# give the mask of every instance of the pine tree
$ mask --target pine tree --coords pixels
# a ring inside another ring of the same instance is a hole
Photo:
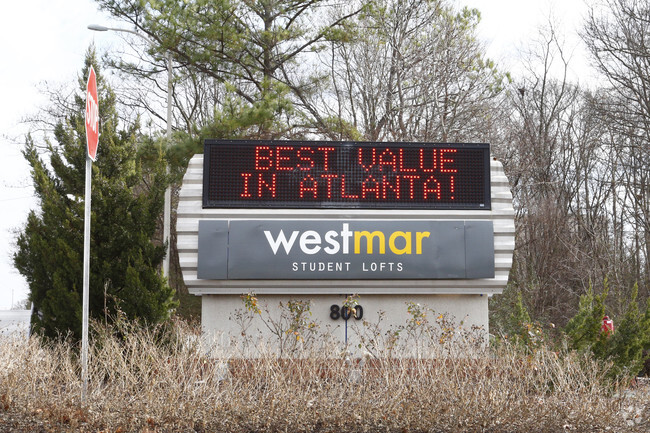
[[[174,0],[135,2],[131,0],[96,0],[101,8],[155,42],[150,53],[171,53],[174,61],[182,65],[182,73],[188,73],[195,83],[197,77],[209,78],[210,88],[216,84],[224,87],[229,100],[244,110],[246,118],[256,118],[257,137],[267,139],[294,136],[308,125],[327,133],[329,128],[328,120],[320,113],[321,98],[314,96],[323,91],[327,73],[319,69],[314,54],[325,49],[328,41],[345,40],[352,34],[351,18],[365,11],[371,2],[367,0],[345,3],[329,0],[188,0],[181,2]],[[137,65],[124,64],[121,59],[113,63],[117,68],[135,76],[149,76],[150,72]],[[223,100],[221,96],[213,102],[218,109]],[[203,102],[197,102],[192,111],[196,111]]]
[[[623,378],[636,375],[642,370],[645,359],[650,348],[650,300],[647,304],[645,311],[641,311],[637,299],[638,287],[635,283],[632,289],[632,295],[623,315],[614,319],[616,326],[612,335],[601,331],[603,317],[607,309],[605,303],[609,289],[607,280],[604,281],[605,289],[601,295],[594,295],[591,286],[586,294],[580,297],[579,312],[570,320],[565,329],[566,334],[570,348],[582,352],[590,352],[598,359],[611,362],[611,368],[608,373],[611,378]]]
[[[591,350],[598,357],[603,357],[607,338],[601,331],[602,319],[606,312],[605,301],[609,292],[607,281],[605,281],[605,290],[599,295],[594,294],[591,284],[586,294],[580,297],[578,313],[566,324],[565,332],[568,336],[571,349],[579,351]]]
[[[650,315],[650,311],[641,312],[637,299],[638,293],[638,286],[636,283],[633,287],[630,302],[615,331],[607,347],[606,356],[613,361],[613,375],[635,375],[641,371],[644,360],[643,356],[644,350],[650,349],[650,322],[647,320]]]
[[[32,211],[22,232],[18,234],[14,263],[29,285],[29,300],[33,303],[32,326],[34,331],[50,338],[66,335],[79,339],[81,334],[83,259],[84,192],[86,145],[84,118],[86,77],[92,64],[97,74],[100,116],[100,135],[96,162],[92,164],[92,197],[89,313],[91,318],[113,318],[119,313],[147,324],[165,320],[174,306],[173,293],[159,269],[165,253],[164,246],[153,242],[168,182],[162,148],[140,134],[138,123],[121,128],[115,105],[115,95],[101,77],[93,48],[88,51],[79,82],[80,92],[74,97],[73,108],[60,114],[61,121],[55,127],[53,140],[45,143],[50,161],[43,161],[32,138],[28,137],[24,155],[30,165],[35,192],[40,202],[40,211]]]

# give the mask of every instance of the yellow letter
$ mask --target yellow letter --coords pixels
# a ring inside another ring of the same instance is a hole
[[[430,236],[430,232],[416,232],[416,254],[422,254],[422,240],[423,238],[427,238]]]
[[[362,237],[366,237],[367,241],[367,254],[373,254],[373,247],[372,242],[374,237],[379,237],[380,244],[379,245],[380,254],[385,254],[385,237],[383,233],[379,231],[375,231],[371,233],[367,231],[355,231],[355,254],[360,254],[360,241]]]
[[[411,232],[406,233],[401,231],[397,231],[392,233],[389,239],[389,246],[391,250],[394,254],[400,255],[405,254],[411,254]],[[399,250],[395,245],[395,238],[400,237],[405,239],[405,247]]]

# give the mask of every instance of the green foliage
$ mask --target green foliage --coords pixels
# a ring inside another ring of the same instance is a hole
[[[637,301],[638,287],[635,285],[633,289],[632,299],[627,310],[621,319],[613,334],[607,341],[604,353],[606,358],[612,360],[614,364],[613,373],[618,376],[635,375],[642,369],[643,361],[643,354],[644,350],[650,349],[650,310],[647,304],[645,312],[641,312]]]
[[[191,73],[209,77],[217,83],[227,86],[233,95],[249,106],[251,115],[267,117],[259,124],[262,138],[269,138],[274,133],[273,124],[278,118],[276,104],[285,104],[290,98],[278,95],[292,93],[292,100],[301,102],[322,83],[313,68],[306,68],[299,74],[294,73],[310,61],[305,57],[323,50],[327,41],[344,41],[350,39],[355,30],[348,25],[348,18],[363,10],[363,4],[346,12],[338,3],[330,0],[257,0],[245,1],[223,0],[194,0],[188,1],[166,0],[145,0],[135,3],[129,0],[98,0],[100,7],[118,18],[133,24],[138,31],[155,41],[155,48],[151,48],[151,55],[160,56],[168,52]],[[274,117],[268,118],[268,108],[274,113]],[[306,110],[302,113],[306,116],[315,114]]]
[[[509,318],[509,328],[513,339],[516,343],[525,348],[533,351],[545,347],[545,343],[547,339],[543,328],[541,324],[532,320],[526,308],[523,303],[521,292],[518,292],[517,299],[514,308]]]
[[[589,350],[602,357],[606,338],[601,332],[602,320],[605,315],[605,303],[608,293],[607,284],[604,290],[600,295],[595,295],[591,284],[586,294],[580,297],[578,312],[568,323],[565,328],[565,332],[569,340],[569,348],[579,351]]]
[[[517,300],[515,304],[515,308],[510,316],[510,326],[512,330],[517,330],[523,326],[524,324],[531,323],[531,319],[529,314],[527,310],[523,304],[523,300],[520,291],[517,295]]]
[[[626,312],[619,318],[614,317],[615,327],[614,333],[610,335],[601,331],[602,320],[607,309],[605,303],[608,292],[608,284],[605,280],[605,289],[601,295],[594,295],[591,286],[585,295],[581,296],[579,310],[577,314],[570,320],[565,329],[570,348],[581,352],[590,351],[596,358],[612,362],[610,376],[619,378],[637,375],[641,371],[644,360],[644,352],[650,350],[650,300],[646,306],[645,311],[641,311],[637,300],[638,288],[635,284],[632,290],[632,294]]]
[[[526,351],[533,352],[547,347],[550,339],[549,330],[545,329],[541,323],[532,319],[525,305],[521,290],[513,284],[510,284],[502,294],[490,300],[490,305],[491,313],[490,322],[491,332],[496,336],[497,342],[501,343],[504,340],[508,340],[513,344]],[[551,324],[551,330],[555,325]]]
[[[94,65],[98,81],[100,116],[100,136],[96,163],[92,163],[92,197],[89,313],[96,319],[116,316],[118,311],[123,312],[127,318],[152,323],[167,319],[173,306],[172,291],[158,270],[165,253],[164,246],[153,242],[168,180],[165,171],[164,153],[159,145],[140,136],[137,123],[120,130],[115,104],[115,95],[103,81],[92,48],[87,54],[81,77],[87,77],[90,65]],[[84,114],[85,110],[85,78],[79,78],[80,89],[74,100],[74,108],[61,115],[65,120],[56,125],[53,142],[47,142],[48,162],[43,160],[30,137],[23,153],[30,165],[35,190],[40,202],[40,211],[32,211],[23,230],[18,236],[14,264],[28,282],[30,291],[29,299],[33,304],[32,324],[35,331],[49,338],[69,334],[76,339],[81,336],[84,205],[86,146]]]
[[[364,141],[364,135],[351,123],[339,117],[332,116],[323,119],[323,123],[328,131],[342,141],[350,140],[348,141]]]
[[[196,136],[180,131],[175,133],[174,146],[169,148],[168,155],[173,182],[180,182],[186,170],[188,161],[197,153],[203,153],[203,143],[205,139],[242,139],[277,138],[285,134],[288,128],[282,121],[283,117],[293,111],[293,106],[287,96],[288,91],[286,86],[269,86],[269,90],[261,100],[250,103],[230,92],[223,103],[221,109],[215,109],[212,120],[198,130]]]

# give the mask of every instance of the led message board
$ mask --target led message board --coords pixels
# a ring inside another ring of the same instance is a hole
[[[294,141],[228,141],[206,140],[204,154],[203,208],[351,208],[418,209],[469,209],[490,210],[490,161],[488,144],[379,143],[361,142]]]

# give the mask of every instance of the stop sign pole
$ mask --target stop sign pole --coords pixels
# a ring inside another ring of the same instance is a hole
[[[87,147],[85,190],[84,233],[83,278],[82,327],[82,352],[81,356],[82,366],[82,392],[81,396],[82,404],[86,402],[88,387],[88,333],[89,311],[89,288],[90,266],[90,235],[91,213],[91,185],[92,163],[96,158],[99,135],[99,120],[98,97],[95,71],[91,65],[87,82],[86,97],[85,124]]]

